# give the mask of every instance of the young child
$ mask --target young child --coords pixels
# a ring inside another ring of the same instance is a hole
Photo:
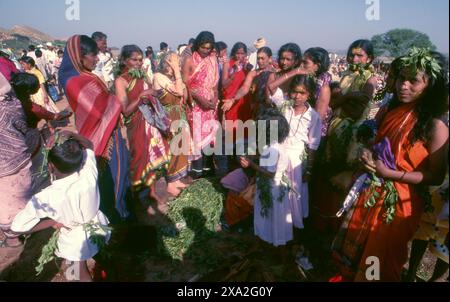
[[[278,167],[283,155],[280,149],[289,132],[289,126],[285,118],[275,109],[267,109],[259,117],[259,121],[266,121],[266,125],[267,129],[265,146],[260,153],[259,165],[253,162],[246,157],[240,157],[240,163],[243,168],[251,168],[257,172],[256,189],[256,193],[254,199],[254,224],[255,234],[263,240],[275,246],[283,246],[289,241],[293,239],[292,224],[286,217],[290,212],[290,206],[286,200],[279,201],[281,184],[281,177],[283,173]],[[269,138],[270,131],[278,135],[276,138]],[[272,127],[273,122],[277,122],[278,130]]]
[[[52,181],[51,185],[32,197],[25,207],[14,219],[11,229],[17,233],[31,233],[51,227],[55,228],[60,230],[57,246],[56,256],[75,262],[79,264],[80,281],[92,281],[87,266],[86,261],[98,253],[98,247],[89,240],[93,234],[84,229],[88,225],[95,229],[95,235],[106,236],[105,240],[109,240],[110,232],[104,230],[103,226],[107,226],[109,222],[105,215],[99,209],[100,198],[97,183],[98,173],[92,143],[84,137],[68,131],[63,131],[54,136],[58,137],[48,155],[48,165]]]
[[[310,179],[315,153],[320,143],[321,136],[320,131],[322,124],[320,117],[307,101],[314,97],[315,89],[314,80],[310,77],[303,75],[299,75],[294,78],[291,84],[289,92],[290,102],[283,107],[282,111],[289,123],[290,129],[289,136],[283,144],[283,149],[286,153],[289,159],[286,174],[296,192],[300,194],[301,204],[297,202],[299,196],[295,196],[295,191],[291,193],[289,198],[295,211],[294,214],[294,225],[298,228],[303,228],[302,218],[306,218],[309,212],[308,205],[308,187],[307,183]]]
[[[292,218],[293,226],[297,229],[304,229],[303,219],[309,217],[309,198],[308,183],[310,179],[316,151],[320,145],[322,122],[320,116],[307,101],[313,100],[316,90],[314,79],[305,75],[297,75],[292,81],[289,90],[290,101],[282,108],[283,113],[290,126],[290,131],[286,140],[282,145],[282,149],[286,156],[287,160],[281,168],[284,172],[285,178],[287,178],[291,189],[285,196],[289,202]],[[312,267],[306,257],[305,260],[307,264],[302,266],[306,269],[311,269]],[[303,255],[299,255],[297,261],[299,262]]]

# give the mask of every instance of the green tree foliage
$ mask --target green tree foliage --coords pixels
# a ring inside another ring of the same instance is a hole
[[[382,34],[373,36],[371,39],[375,49],[375,56],[385,55],[389,56],[396,57],[406,54],[412,47],[428,48],[432,50],[436,49],[435,45],[430,41],[429,37],[425,34],[414,30],[408,29],[394,29]]]

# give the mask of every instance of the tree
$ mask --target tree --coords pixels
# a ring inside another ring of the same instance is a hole
[[[429,48],[432,50],[436,49],[435,45],[430,41],[429,37],[425,34],[414,30],[408,29],[394,29],[380,35],[376,35],[372,37],[372,42],[375,49],[375,56],[386,55],[396,57],[406,54],[408,50],[414,46],[418,47],[422,47]]]

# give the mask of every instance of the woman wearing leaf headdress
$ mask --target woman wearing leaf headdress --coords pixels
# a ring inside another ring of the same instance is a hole
[[[394,95],[386,113],[378,116],[379,128],[372,151],[364,150],[361,159],[367,172],[379,179],[379,183],[375,185],[363,185],[356,195],[355,202],[348,212],[333,245],[333,255],[337,262],[345,280],[368,281],[372,275],[376,280],[387,281],[400,281],[402,267],[407,260],[407,244],[412,238],[418,226],[422,214],[430,203],[424,187],[431,185],[438,185],[444,180],[446,167],[441,163],[445,162],[445,153],[448,143],[448,126],[441,120],[448,109],[448,85],[447,64],[441,54],[422,49],[412,49],[409,54],[402,59],[400,70],[396,80]],[[379,259],[379,276],[366,274],[367,260],[371,255]]]

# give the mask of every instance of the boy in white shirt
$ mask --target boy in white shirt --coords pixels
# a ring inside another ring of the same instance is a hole
[[[100,198],[97,182],[98,174],[95,156],[92,143],[84,137],[68,131],[62,131],[51,149],[48,156],[48,164],[52,181],[51,185],[33,196],[26,206],[14,219],[11,228],[15,233],[31,233],[51,227],[55,228],[60,230],[55,254],[59,257],[78,263],[80,268],[80,281],[92,281],[86,261],[98,253],[98,246],[90,241],[91,234],[84,229],[88,225],[95,227],[95,235],[105,236],[105,242],[110,238],[110,232],[105,229],[109,222],[107,218],[99,209]]]

